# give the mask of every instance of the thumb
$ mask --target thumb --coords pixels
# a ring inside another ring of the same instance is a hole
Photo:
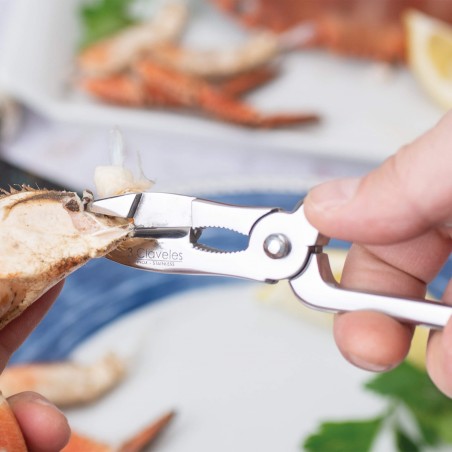
[[[328,236],[349,241],[373,244],[386,244],[412,238],[433,227],[452,226],[452,110],[432,129],[385,161],[382,165],[362,178],[344,179],[327,182],[312,189],[304,201],[304,207],[307,218],[319,231]]]

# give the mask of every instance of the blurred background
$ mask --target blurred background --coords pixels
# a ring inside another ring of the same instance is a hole
[[[408,29],[406,11],[419,5],[436,16],[446,13],[441,0],[429,9],[426,1],[383,3],[352,1],[308,2],[287,1],[280,3],[261,1],[191,1],[180,10],[165,10],[165,1],[104,1],[95,6],[77,0],[36,2],[2,0],[0,19],[2,63],[0,81],[3,94],[2,109],[2,158],[73,189],[91,188],[94,166],[108,163],[107,130],[117,125],[124,133],[131,156],[139,151],[146,176],[156,181],[160,190],[184,189],[210,191],[223,188],[294,190],[325,178],[365,171],[432,126],[446,110],[447,94],[441,106],[423,81],[407,63]],[[162,87],[163,80],[157,80],[143,92],[145,65],[151,48],[160,44],[152,63],[172,72],[162,77],[185,76],[178,93],[167,93],[175,87]],[[421,36],[413,45],[429,74],[436,64]],[[106,56],[96,52],[95,41],[115,34],[117,43],[111,42]],[[412,28],[423,34],[427,17],[412,17]],[[197,98],[203,84],[217,92],[218,98]],[[228,89],[237,90],[227,107],[223,98]],[[136,30],[121,38],[119,33],[130,25]],[[315,115],[315,119],[297,121],[297,115]],[[191,78],[197,78],[198,86],[189,86]]]
[[[452,105],[452,0],[279,0],[0,0],[0,188],[23,184],[48,188],[94,191],[93,175],[96,166],[110,164],[109,130],[118,127],[126,142],[126,165],[155,182],[155,190],[203,196],[242,204],[277,205],[290,209],[314,185],[331,178],[362,175],[435,124]],[[165,358],[194,367],[193,375],[186,376],[178,365],[168,367],[158,363],[159,351],[140,352],[160,369],[139,366],[138,372],[117,395],[92,408],[68,411],[72,423],[89,434],[100,433],[117,442],[152,413],[172,402],[183,412],[171,434],[166,435],[154,450],[213,450],[273,450],[371,450],[362,448],[330,449],[325,446],[307,446],[303,441],[324,418],[344,419],[369,415],[383,405],[363,393],[362,384],[368,373],[348,368],[333,347],[328,323],[281,302],[282,309],[273,306],[290,295],[279,286],[267,292],[240,284],[231,289],[231,298],[252,298],[252,310],[244,312],[236,304],[220,305],[207,322],[194,321],[195,327],[179,338],[189,351],[178,342]],[[128,336],[138,320],[130,316],[144,308],[154,328],[158,322],[147,308],[155,302],[190,290],[191,297],[204,300],[206,295],[193,296],[192,291],[209,286],[208,298],[226,299],[224,280],[143,274],[100,259],[70,277],[60,300],[32,337],[15,356],[12,363],[89,356],[90,343],[96,355],[115,345],[114,325],[123,318]],[[194,303],[189,315],[177,302],[165,311],[159,303],[157,313],[170,330],[149,333],[150,341],[171,341],[166,335],[183,324],[183,317],[205,311],[207,305]],[[236,340],[252,346],[225,343],[222,328],[203,330],[203,326],[233,321],[238,314],[251,322],[237,327]],[[112,435],[113,411],[124,402],[133,404],[138,420],[129,419]],[[204,392],[206,381],[199,376],[209,374],[216,365],[223,372],[214,375],[219,385]],[[290,347],[307,343],[300,366],[285,367],[299,349]],[[213,358],[210,368],[187,344],[194,339],[210,349],[197,349],[202,356]],[[138,394],[153,378],[155,385],[147,400],[147,411]],[[268,338],[259,349],[257,338],[278,332],[282,337],[273,348]],[[399,443],[383,439],[379,450],[403,450]],[[448,277],[440,276],[431,292],[438,297]],[[304,374],[310,386],[292,398]],[[334,371],[338,392],[323,377]],[[338,261],[343,259],[343,244],[333,243]],[[301,333],[292,332],[292,321],[302,322]],[[426,441],[409,439],[418,449],[422,451]],[[283,351],[287,362],[271,364]],[[248,379],[234,378],[241,372],[251,372]],[[265,408],[271,403],[277,404],[270,416]],[[255,359],[254,371],[244,367]],[[261,380],[263,367],[270,376]],[[207,346],[204,334],[212,336]],[[230,398],[217,396],[223,390]],[[186,364],[187,353],[195,353]],[[253,374],[260,382],[256,390]]]

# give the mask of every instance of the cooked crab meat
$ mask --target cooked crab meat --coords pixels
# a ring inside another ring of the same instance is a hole
[[[0,198],[0,329],[16,317],[45,292],[59,281],[91,259],[105,255],[115,248],[129,235],[132,226],[125,220],[94,215],[85,210],[85,204],[76,193],[44,190],[34,190],[26,187],[19,191],[5,192]]]

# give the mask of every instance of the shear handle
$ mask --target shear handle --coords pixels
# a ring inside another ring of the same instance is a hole
[[[364,310],[370,310],[384,313],[401,321],[418,325],[423,325],[431,328],[440,329],[445,326],[452,314],[452,306],[446,305],[426,299],[411,299],[394,296],[362,292],[341,288],[335,280],[331,270],[328,255],[322,252],[313,252],[309,257],[307,265],[299,275],[289,281],[294,292],[304,304],[311,308],[335,313]]]

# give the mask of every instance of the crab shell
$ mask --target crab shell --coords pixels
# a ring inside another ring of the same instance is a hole
[[[9,193],[4,192],[0,199],[0,328],[2,328],[59,281],[91,259],[105,255],[118,246],[130,234],[131,225],[125,220],[99,216],[86,212],[84,203],[76,193],[44,190],[34,190],[23,186],[20,191],[13,190]]]

